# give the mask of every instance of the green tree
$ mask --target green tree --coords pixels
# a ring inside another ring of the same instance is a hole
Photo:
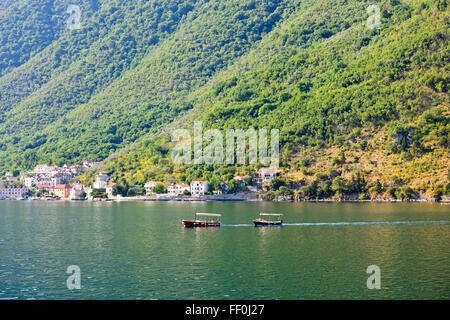
[[[293,195],[293,191],[288,188],[284,186],[281,186],[278,190],[277,192],[276,190],[276,195],[279,196],[289,197]]]
[[[280,187],[285,185],[285,180],[281,178],[277,177],[276,177],[272,179],[271,179],[269,183],[270,189],[274,191],[277,191]]]
[[[263,195],[263,199],[265,200],[272,201],[274,200],[276,195],[274,191],[270,190],[265,194]]]
[[[103,196],[107,197],[107,195],[106,190],[102,188],[100,189],[94,189],[96,188],[92,189],[92,191],[90,195],[94,198],[99,196]]]
[[[334,179],[333,180],[331,187],[331,188],[335,193],[337,196],[345,194],[345,193],[347,190],[347,182],[345,178],[341,176],[339,176]]]
[[[158,194],[166,193],[165,192],[165,188],[163,184],[157,184],[153,189],[154,192]]]

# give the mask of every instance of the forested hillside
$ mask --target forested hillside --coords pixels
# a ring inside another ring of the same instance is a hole
[[[171,128],[192,128],[193,120],[202,120],[204,128],[275,128],[280,130],[283,183],[293,188],[306,184],[309,197],[325,197],[341,193],[358,193],[363,197],[371,192],[410,192],[402,186],[412,186],[423,191],[441,192],[448,181],[449,135],[449,10],[447,0],[375,1],[338,0],[232,1],[160,1],[103,1],[83,3],[84,18],[80,30],[64,30],[64,15],[54,17],[51,35],[21,36],[17,38],[17,46],[9,42],[0,52],[0,164],[1,169],[28,168],[40,162],[58,164],[86,159],[102,160],[134,142],[133,147],[103,163],[121,184],[141,184],[150,179],[189,180],[202,178],[212,181],[213,187],[221,181],[229,181],[234,174],[250,174],[256,167],[212,166],[175,166],[169,156]],[[20,6],[33,11],[34,1],[16,1],[0,13],[17,20]],[[380,28],[368,26],[375,13],[366,11],[373,3],[380,8]],[[0,35],[2,43],[13,36],[8,20],[2,20]],[[14,28],[27,32],[26,18]],[[53,5],[46,13],[60,11]],[[144,138],[149,134],[157,135],[151,139]],[[37,16],[28,22],[39,22]]]
[[[448,11],[442,2],[418,2],[407,5],[393,1],[384,3],[380,30],[369,30],[365,24],[368,15],[361,14],[368,4],[361,2],[342,1],[338,6],[331,2],[311,3],[308,8],[294,15],[268,35],[240,61],[219,75],[208,85],[195,92],[191,103],[196,106],[189,121],[202,120],[206,128],[278,128],[281,132],[282,157],[281,162],[286,184],[291,187],[307,185],[307,192],[311,198],[333,196],[336,191],[361,194],[363,198],[372,192],[384,193],[389,190],[401,196],[411,192],[408,186],[414,186],[419,193],[429,190],[432,194],[446,192],[444,186],[448,181],[449,136],[448,81]],[[224,180],[231,185],[234,174],[251,174],[255,167],[189,166],[177,166],[171,163],[168,143],[171,137],[167,136],[143,143],[134,150],[107,163],[106,167],[112,172],[125,173],[116,180],[133,184],[152,179],[192,180],[201,178],[211,180],[217,185]],[[180,121],[178,125],[192,129],[192,122]]]
[[[64,30],[59,38],[19,67],[0,78],[0,106],[2,113],[0,120],[0,159],[4,165],[30,166],[41,161],[59,163],[65,161],[79,161],[86,157],[101,160],[117,149],[170,121],[183,112],[193,107],[182,99],[205,83],[216,73],[244,54],[281,20],[298,5],[296,1],[164,1],[140,1],[132,5],[127,1],[104,1],[98,11],[83,20],[80,30]],[[30,6],[33,2],[19,1]]]

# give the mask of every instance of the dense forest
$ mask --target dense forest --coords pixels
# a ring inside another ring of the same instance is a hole
[[[164,1],[140,1],[132,5],[127,1],[104,1],[92,15],[88,13],[79,30],[63,30],[61,36],[20,66],[0,78],[0,109],[2,113],[0,120],[0,161],[7,166],[29,167],[38,162],[53,162],[78,161],[85,158],[101,161],[112,152],[167,123],[193,107],[184,98],[203,85],[215,74],[230,65],[274,27],[276,23],[295,7],[295,1],[261,1],[255,2],[227,1]],[[23,15],[23,33],[31,22]],[[33,2],[19,1],[17,5],[24,3],[31,9]],[[5,38],[15,36],[4,28]],[[13,5],[3,15],[15,10]],[[4,48],[6,55],[9,48]]]
[[[81,28],[76,30],[65,29],[67,1],[7,1],[0,13],[0,170],[29,169],[38,163],[59,164],[85,160],[105,160],[103,165],[122,186],[142,184],[151,179],[188,182],[194,179],[209,179],[214,189],[224,180],[236,190],[232,177],[237,174],[251,176],[258,166],[176,165],[170,160],[171,130],[178,128],[192,129],[193,121],[202,121],[204,129],[261,128],[280,130],[282,177],[267,187],[270,195],[288,195],[295,189],[301,189],[308,199],[357,194],[362,200],[374,194],[388,194],[396,198],[409,197],[413,192],[448,193],[449,169],[449,11],[447,0],[404,1],[396,0],[370,1],[342,0],[191,1],[155,0],[134,2],[122,1],[74,1],[81,6]],[[80,177],[86,183],[95,172]]]

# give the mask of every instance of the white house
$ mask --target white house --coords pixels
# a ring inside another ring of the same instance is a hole
[[[31,173],[41,174],[45,173],[49,173],[48,170],[48,166],[46,165],[37,165]]]
[[[207,181],[192,181],[190,185],[190,190],[192,195],[203,195],[207,192],[209,191],[209,182]]]
[[[58,181],[52,181],[51,177],[50,177],[46,175],[42,175],[38,177],[37,177],[35,182],[33,183],[36,185],[48,185],[53,187],[61,183],[55,183]]]
[[[86,198],[80,196],[84,193],[85,193],[87,198],[91,191],[91,189],[89,188],[87,188],[82,184],[79,183],[77,184],[72,185],[72,190],[71,188],[69,198],[72,200],[78,200]]]
[[[37,184],[37,183],[38,180],[36,176],[24,176],[23,178],[25,186],[28,188],[30,188]]]
[[[84,187],[83,190],[86,194],[86,196],[89,200],[91,198],[92,188],[90,187]]]
[[[0,186],[0,198],[3,199],[17,199],[26,197],[27,193],[28,193],[28,189],[26,186],[22,185],[2,185],[4,186]]]
[[[65,172],[71,175],[76,175],[80,172],[84,171],[84,167],[80,165],[74,164],[64,164],[63,169]]]
[[[270,181],[274,178],[278,176],[278,174],[277,170],[269,167],[270,168],[262,168],[258,171],[255,174],[254,180],[257,184],[261,184],[266,183]]]
[[[49,185],[52,187],[54,187],[61,184],[65,184],[70,180],[68,176],[61,174],[48,175],[44,174],[40,174],[39,176],[35,177],[26,177],[24,178],[25,184],[27,187],[31,184],[31,186],[36,185]]]
[[[108,184],[109,178],[108,174],[105,172],[100,172],[95,178],[95,180],[93,186],[94,189],[105,189]]]
[[[76,186],[74,185],[70,191],[69,198],[72,200],[79,200],[81,197],[82,192],[83,194],[83,190],[82,186]]]
[[[157,185],[160,184],[164,185],[163,182],[157,181],[150,181],[148,182],[144,185],[144,189],[145,188],[147,194],[151,194],[153,192],[153,188]]]
[[[114,197],[113,193],[113,189],[116,184],[117,183],[109,183],[106,187],[106,191],[108,198],[112,198]]]
[[[8,176],[7,178],[6,176],[6,181],[9,182],[14,183],[19,181],[19,178],[17,177],[12,176]]]
[[[167,189],[169,194],[175,195],[179,195],[183,194],[185,190],[190,191],[190,187],[188,184],[180,183],[179,184],[175,184],[169,185]]]
[[[51,186],[55,186],[61,184],[65,184],[69,182],[71,178],[71,175],[64,173],[58,173],[50,175],[50,179],[51,183],[50,184]]]
[[[40,174],[52,174],[57,173],[58,166],[48,166],[44,164],[42,165],[37,165],[31,173]]]
[[[70,192],[69,197],[72,200],[79,200],[81,197],[82,191],[83,193],[82,189],[76,188],[72,188]]]
[[[95,162],[88,160],[84,160],[83,163],[83,167],[86,169],[94,167],[95,165],[99,165],[100,164],[99,162]]]

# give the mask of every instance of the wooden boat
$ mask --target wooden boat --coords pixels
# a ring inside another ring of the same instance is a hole
[[[205,213],[195,213],[195,217],[194,220],[182,220],[183,225],[186,227],[220,227],[221,223],[220,222],[215,220],[214,217],[221,217],[221,214]],[[198,217],[212,217],[211,221],[207,219],[202,220],[198,219]]]
[[[259,226],[281,226],[283,221],[281,219],[282,214],[264,213],[260,213],[260,218],[253,220],[253,222],[256,227]],[[278,217],[278,220],[273,220],[263,219],[263,217]]]

